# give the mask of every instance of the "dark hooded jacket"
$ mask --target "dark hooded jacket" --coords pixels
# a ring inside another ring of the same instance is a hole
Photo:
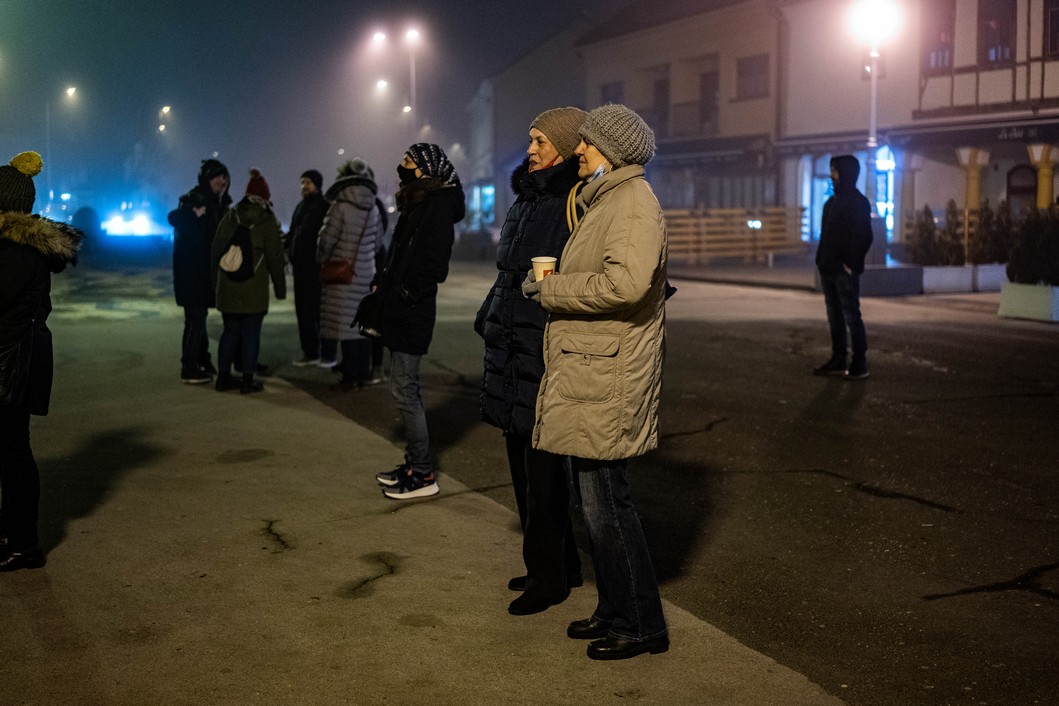
[[[50,290],[51,274],[61,272],[69,262],[74,262],[83,237],[81,232],[60,223],[36,216],[14,212],[0,212],[0,345],[19,342],[29,333],[32,347],[27,392],[23,403],[31,414],[47,415],[53,376],[53,357],[51,335],[46,322],[51,309]]]
[[[331,202],[319,191],[314,191],[303,198],[295,208],[288,237],[287,250],[288,258],[295,278],[303,278],[307,281],[319,281],[319,266],[316,260],[318,237]]]
[[[816,257],[816,264],[822,274],[832,276],[842,273],[844,265],[857,275],[864,272],[864,261],[873,239],[871,227],[871,206],[868,200],[855,186],[860,169],[858,160],[851,155],[842,155],[831,159],[831,165],[837,171],[839,176],[834,195],[825,203],[822,214],[820,240]]]
[[[227,190],[219,195],[214,193],[209,183],[211,177],[205,168],[200,173],[197,185],[180,198],[178,207],[169,213],[168,220],[174,228],[173,261],[174,292],[177,305],[214,307],[215,295],[211,277],[211,248],[217,227],[232,202]],[[203,206],[207,209],[202,217],[196,216],[193,209]]]
[[[475,329],[485,340],[484,372],[481,399],[481,416],[484,421],[512,434],[529,437],[533,430],[537,395],[544,369],[542,347],[547,314],[539,303],[522,295],[521,286],[534,256],[552,256],[559,258],[571,232],[566,217],[567,197],[579,182],[578,163],[576,158],[530,174],[527,159],[512,175],[512,187],[517,197],[508,212],[502,228],[497,254],[498,276],[476,316]]]
[[[439,284],[446,280],[455,233],[453,226],[465,216],[464,192],[458,181],[448,184],[435,177],[422,177],[402,187],[396,195],[399,213],[386,263],[373,282],[382,301],[381,335],[383,344],[393,351],[416,355],[427,354],[436,318],[436,298]]]

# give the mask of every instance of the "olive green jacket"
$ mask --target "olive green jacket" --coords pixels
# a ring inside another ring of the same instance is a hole
[[[281,300],[286,298],[285,258],[280,226],[273,211],[249,197],[243,199],[225,214],[218,226],[212,246],[211,269],[216,296],[216,306],[222,313],[241,314],[267,313],[269,306],[269,279],[271,278],[276,298]],[[243,282],[236,282],[220,270],[219,263],[236,228],[236,219],[250,227],[251,241],[253,246],[255,271],[253,277]]]

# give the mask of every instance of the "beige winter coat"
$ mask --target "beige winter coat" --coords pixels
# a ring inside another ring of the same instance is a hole
[[[541,281],[541,303],[550,314],[544,341],[545,373],[537,400],[533,446],[550,452],[584,458],[614,460],[630,458],[656,448],[658,440],[658,409],[661,391],[665,320],[664,287],[666,280],[666,231],[662,211],[639,165],[615,169],[585,186],[579,198],[586,211],[562,252],[561,271]]]

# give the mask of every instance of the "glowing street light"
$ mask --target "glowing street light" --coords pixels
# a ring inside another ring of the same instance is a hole
[[[878,149],[877,128],[877,99],[880,46],[896,34],[900,23],[900,12],[896,2],[892,0],[857,0],[850,11],[850,26],[854,34],[869,47],[869,61],[865,68],[869,74],[870,88],[870,109],[867,145],[866,186],[866,196],[873,207],[873,218],[879,214],[876,205],[876,154]]]
[[[401,111],[410,115],[414,135],[418,133],[418,128],[416,114],[417,104],[416,99],[417,85],[415,53],[421,39],[421,32],[415,28],[408,28],[404,34],[404,42],[409,52],[409,102]],[[377,46],[385,45],[388,41],[388,36],[383,31],[376,31],[372,36],[372,43]],[[381,80],[375,84],[378,90],[383,90],[387,84]]]

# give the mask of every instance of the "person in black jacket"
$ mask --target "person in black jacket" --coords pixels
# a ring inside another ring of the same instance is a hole
[[[866,379],[869,374],[866,356],[867,346],[865,327],[861,316],[859,297],[859,277],[863,273],[865,257],[872,243],[871,206],[868,200],[855,186],[861,165],[852,154],[833,157],[830,163],[834,194],[825,204],[822,215],[820,241],[816,256],[816,261],[824,294],[832,347],[832,358],[812,371],[817,375],[839,375],[851,380]],[[847,326],[852,355],[847,369]]]
[[[420,389],[420,363],[431,343],[435,321],[438,285],[446,280],[455,233],[454,226],[465,214],[464,193],[456,170],[440,146],[428,143],[416,143],[408,149],[397,171],[402,185],[395,196],[399,215],[385,265],[373,282],[373,296],[381,300],[381,320],[378,331],[384,344],[391,354],[390,391],[402,419],[406,444],[404,461],[391,470],[376,475],[386,497],[401,500],[434,495],[439,492],[436,471],[430,457],[428,429]]]
[[[527,574],[510,580],[509,589],[526,591],[509,605],[509,612],[516,615],[535,614],[563,601],[569,594],[569,587],[582,585],[582,573],[569,514],[568,477],[565,457],[531,448],[538,388],[544,371],[543,336],[548,314],[538,302],[523,296],[521,288],[534,256],[560,257],[572,229],[566,213],[568,201],[581,182],[574,152],[580,140],[579,130],[587,114],[579,108],[567,107],[548,110],[538,115],[530,125],[528,157],[512,174],[512,187],[517,197],[508,212],[502,228],[497,255],[498,275],[476,317],[475,329],[484,339],[486,345],[481,403],[481,419],[503,431],[515,497],[524,536],[522,549]]]
[[[75,262],[83,233],[61,223],[30,215],[36,195],[32,179],[42,168],[40,156],[34,152],[23,152],[0,168],[0,351],[11,352],[18,346],[17,360],[28,363],[15,378],[24,384],[16,384],[6,375],[0,375],[5,384],[0,392],[0,487],[2,511],[0,518],[0,571],[37,568],[45,565],[46,557],[39,545],[38,522],[40,488],[39,473],[30,444],[30,415],[47,415],[49,406],[53,372],[52,339],[46,321],[51,310],[50,290],[51,274],[63,271],[68,263]]]
[[[210,360],[207,326],[208,309],[215,305],[215,294],[212,286],[210,253],[217,226],[233,201],[228,194],[230,176],[227,167],[216,159],[203,160],[198,177],[198,184],[180,198],[178,207],[169,213],[168,221],[174,227],[173,264],[174,292],[177,305],[183,307],[185,316],[182,344],[181,381],[187,384],[209,383],[216,371]]]
[[[294,211],[286,245],[293,276],[294,300],[302,357],[292,363],[300,367],[314,365],[320,361],[320,317],[321,295],[320,268],[316,260],[318,236],[330,204],[323,193],[323,177],[319,171],[310,169],[301,174],[301,193],[303,198]]]

